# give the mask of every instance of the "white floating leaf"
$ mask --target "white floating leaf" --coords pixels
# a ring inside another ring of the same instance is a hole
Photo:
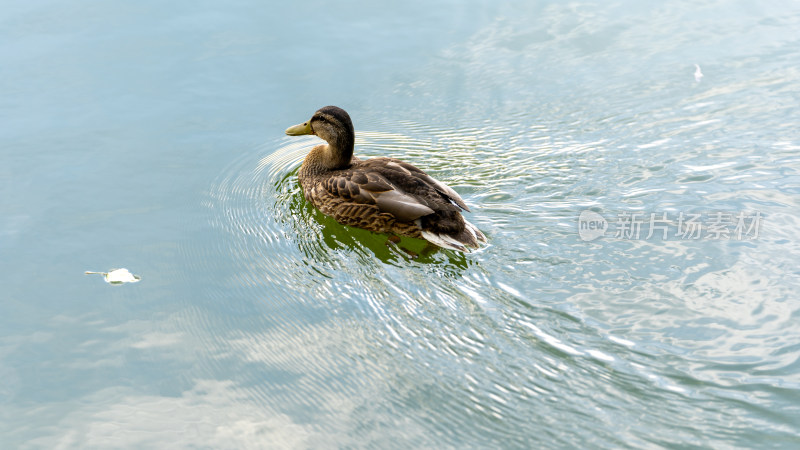
[[[110,284],[115,284],[132,283],[140,281],[141,277],[133,274],[125,268],[118,269],[113,269],[108,272],[102,272],[86,271],[85,274],[99,274],[103,275],[106,282]]]
[[[695,66],[696,70],[694,74],[695,80],[696,82],[700,82],[704,75],[703,74],[699,65],[697,64],[695,64]]]

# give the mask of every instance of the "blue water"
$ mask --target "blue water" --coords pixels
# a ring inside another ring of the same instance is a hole
[[[281,5],[262,2],[89,2],[7,1],[0,15],[0,445],[4,448],[342,448],[590,448],[797,448],[800,444],[800,132],[800,7],[790,2],[623,2],[610,5],[581,2],[312,2]],[[329,103],[345,108],[354,119],[358,155],[402,157],[455,188],[472,208],[466,217],[489,237],[490,246],[471,255],[431,250],[413,239],[389,246],[384,236],[340,226],[304,202],[295,175],[303,156],[319,140],[284,136],[283,131]],[[107,271],[120,266],[143,278],[117,287],[83,271]],[[607,222],[608,231],[592,241],[580,232],[579,217],[587,211]],[[697,238],[682,238],[680,217],[698,214],[704,228]],[[619,232],[634,213],[642,220],[640,237]],[[716,213],[729,218],[724,237],[709,233]],[[759,227],[734,233],[737,216]],[[665,216],[666,239],[648,220]]]

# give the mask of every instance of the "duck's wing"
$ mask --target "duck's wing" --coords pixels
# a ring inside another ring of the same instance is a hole
[[[340,209],[351,211],[354,215],[357,209],[365,209],[358,214],[369,211],[389,213],[399,221],[410,222],[426,215],[434,213],[435,209],[430,206],[419,197],[406,191],[395,183],[391,182],[377,172],[356,167],[351,168],[326,178],[320,186],[324,190],[326,195],[340,199]],[[363,206],[368,208],[358,208]]]
[[[372,158],[358,163],[359,167],[373,171],[385,177],[388,181],[397,185],[402,189],[418,197],[426,204],[434,204],[433,209],[438,210],[470,210],[458,193],[448,186],[430,176],[416,166],[394,158]],[[458,208],[451,208],[446,206],[456,204]]]

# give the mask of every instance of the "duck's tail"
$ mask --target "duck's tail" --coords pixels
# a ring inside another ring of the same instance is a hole
[[[445,248],[464,252],[468,252],[480,248],[481,243],[487,243],[486,237],[479,229],[465,219],[464,223],[465,227],[462,231],[456,234],[450,234],[436,233],[429,231],[421,231],[422,237],[428,241],[438,246]]]

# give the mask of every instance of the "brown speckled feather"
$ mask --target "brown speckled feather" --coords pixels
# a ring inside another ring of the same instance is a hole
[[[352,125],[346,112],[337,107],[325,107],[316,112],[310,121],[287,130],[287,134],[316,134],[329,144],[315,146],[305,158],[298,175],[306,199],[321,211],[343,224],[382,233],[391,233],[418,238],[422,237],[440,246],[465,251],[469,248],[476,248],[486,239],[477,228],[465,221],[459,211],[468,209],[461,197],[452,189],[411,164],[396,159],[383,157],[361,160],[352,156],[354,137]]]
[[[463,227],[463,219],[459,213],[460,208],[455,202],[463,202],[460,197],[453,198],[437,189],[426,174],[412,165],[390,158],[375,158],[361,161],[357,160],[348,168],[329,172],[320,176],[300,177],[306,198],[324,213],[331,216],[341,223],[383,233],[394,233],[419,237],[420,225],[433,231],[451,233]],[[421,219],[419,224],[415,223],[417,219]]]

